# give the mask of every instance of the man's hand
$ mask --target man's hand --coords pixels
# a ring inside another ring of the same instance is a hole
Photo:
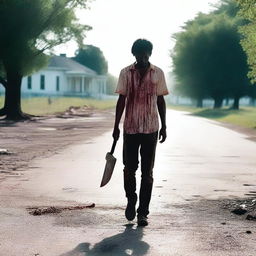
[[[159,137],[160,143],[163,143],[166,139],[167,135],[166,132],[166,128],[161,128],[159,132]]]
[[[116,139],[116,142],[119,138],[120,134],[120,129],[117,127],[115,127],[113,131],[112,137],[113,137],[115,141]]]

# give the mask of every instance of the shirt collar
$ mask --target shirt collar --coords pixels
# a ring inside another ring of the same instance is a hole
[[[134,63],[130,66],[130,70],[136,70],[135,66],[136,62]],[[155,70],[155,66],[149,62],[150,66],[149,65],[149,69],[154,70]]]

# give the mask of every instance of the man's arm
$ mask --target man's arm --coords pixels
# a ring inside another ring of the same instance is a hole
[[[165,141],[167,136],[166,131],[166,104],[164,98],[164,96],[158,96],[157,99],[157,103],[158,111],[160,116],[161,122],[161,128],[159,134],[160,143],[163,143]]]
[[[119,125],[125,106],[125,104],[126,96],[122,95],[119,95],[119,96],[116,107],[115,121],[113,133],[112,135],[115,140],[118,140],[120,135],[120,132]]]

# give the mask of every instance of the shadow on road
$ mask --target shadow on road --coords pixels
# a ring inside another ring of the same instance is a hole
[[[104,239],[98,243],[90,247],[90,243],[81,243],[75,248],[71,251],[59,256],[101,256],[105,255],[118,256],[126,256],[128,255],[141,256],[146,254],[149,248],[149,246],[146,242],[142,241],[143,233],[143,228],[139,227],[135,229],[133,228],[133,224],[129,224],[131,225],[126,225],[124,232]]]
[[[234,114],[238,114],[238,113],[242,114],[247,111],[242,109],[238,110],[234,110],[229,108],[224,108],[226,109],[207,109],[200,111],[195,112],[197,113],[190,113],[190,115],[203,117],[212,119],[216,119],[221,118]]]

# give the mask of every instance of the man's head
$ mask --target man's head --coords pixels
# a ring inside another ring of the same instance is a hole
[[[152,52],[153,46],[151,42],[145,39],[137,39],[133,44],[131,51],[134,56],[135,56],[138,66],[142,67],[146,67],[148,64],[149,57],[151,56]]]

